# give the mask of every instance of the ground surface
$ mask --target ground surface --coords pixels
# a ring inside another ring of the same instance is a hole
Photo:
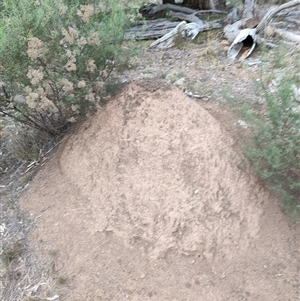
[[[39,294],[58,295],[60,300],[208,300],[251,300],[268,301],[299,300],[300,289],[299,274],[299,225],[282,213],[275,197],[266,192],[253,175],[238,166],[241,159],[234,123],[238,120],[214,101],[224,101],[224,91],[228,92],[227,85],[231,86],[230,94],[251,101],[260,101],[259,95],[253,93],[253,79],[257,78],[258,68],[245,65],[230,65],[222,60],[224,45],[205,55],[200,45],[190,45],[189,49],[149,50],[142,54],[143,64],[134,71],[128,71],[123,77],[129,84],[99,112],[67,137],[35,178],[23,199],[22,206],[38,223],[29,240],[38,257],[51,261],[51,276],[57,281],[40,285]],[[202,99],[193,99],[186,96],[183,89],[200,95]],[[179,87],[166,83],[166,79]]]
[[[41,170],[30,183],[34,162],[24,162],[22,168],[0,185],[0,208],[1,214],[0,239],[17,241],[13,246],[13,267],[0,285],[0,295],[5,301],[18,300],[26,301],[127,300],[205,300],[264,300],[297,301],[300,295],[300,251],[299,241],[300,225],[281,212],[278,200],[261,186],[256,177],[250,173],[240,151],[241,140],[248,137],[247,130],[238,127],[239,119],[224,105],[229,98],[247,102],[264,102],[255,85],[261,79],[260,74],[277,73],[280,77],[282,64],[279,55],[275,71],[273,51],[257,51],[244,63],[232,64],[226,60],[227,41],[222,41],[222,33],[212,31],[202,35],[194,44],[177,41],[177,47],[167,50],[149,49],[150,42],[139,42],[143,50],[131,61],[133,68],[124,72],[118,79],[127,84],[122,92],[110,101],[100,112],[73,131],[62,141],[56,151],[44,157]],[[30,215],[30,219],[18,210],[18,197],[29,182],[29,188],[22,198],[22,209]],[[32,225],[36,225],[27,242],[27,233]],[[137,47],[127,42],[124,47]],[[1,264],[0,276],[4,279]],[[4,249],[5,256],[12,256]]]

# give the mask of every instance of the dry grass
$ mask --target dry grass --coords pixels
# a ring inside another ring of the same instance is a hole
[[[21,211],[18,204],[18,193],[2,189],[0,198],[1,204],[1,235],[0,272],[1,276],[0,299],[7,301],[41,300],[54,295],[53,289],[54,286],[49,277],[49,268],[51,264],[50,258],[37,258],[34,251],[28,247],[28,234],[34,225],[34,221],[30,220]]]
[[[2,119],[2,134],[0,138],[1,165],[0,176],[0,210],[1,214],[0,235],[0,273],[1,277],[0,296],[0,300],[10,301],[39,300],[35,297],[45,297],[53,296],[52,290],[52,286],[49,276],[49,267],[51,263],[51,258],[38,259],[32,250],[28,246],[28,235],[30,231],[35,225],[35,221],[32,220],[21,211],[19,205],[19,197],[26,188],[37,170],[34,166],[41,163],[43,156],[48,149],[53,147],[54,142],[27,128],[17,126],[15,123]]]

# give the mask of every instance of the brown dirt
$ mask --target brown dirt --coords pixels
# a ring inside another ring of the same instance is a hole
[[[265,191],[251,174],[238,168],[240,157],[235,141],[226,127],[198,102],[186,96],[182,91],[159,80],[143,80],[128,85],[98,113],[69,135],[34,180],[23,201],[23,207],[38,219],[38,227],[31,234],[31,243],[37,247],[41,256],[54,256],[52,273],[61,284],[57,284],[54,290],[59,296],[59,300],[173,300],[229,300],[294,301],[299,300],[300,289],[299,272],[299,226],[281,212],[276,199]],[[216,116],[223,116],[210,106]]]

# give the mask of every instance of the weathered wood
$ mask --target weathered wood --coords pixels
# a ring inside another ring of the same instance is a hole
[[[292,17],[292,16],[296,17],[300,16],[300,10],[296,10],[292,11],[288,11],[282,12],[277,14],[278,17]]]
[[[127,40],[133,39],[138,40],[155,39],[160,38],[168,33],[178,26],[182,22],[174,22],[168,21],[164,19],[157,20],[150,20],[141,22],[140,20],[136,25],[125,32],[124,39]],[[188,23],[191,24],[197,24],[199,29],[198,33],[203,31],[207,31],[213,29],[218,29],[222,28],[221,22],[217,21],[211,21],[213,22],[202,23],[202,25],[195,23]],[[189,26],[185,28],[189,31]]]
[[[287,9],[295,6],[300,5],[300,0],[293,0],[279,6],[276,6],[270,9],[265,15],[261,21],[257,26],[256,30],[257,34],[258,34],[264,31],[265,28],[276,14],[285,9]]]
[[[221,20],[205,23],[196,16],[206,13],[225,13],[219,10],[201,11],[196,11],[189,8],[183,7],[178,6],[170,4],[165,4],[151,7],[150,8],[156,13],[162,9],[171,8],[175,10],[175,13],[172,9],[169,13],[169,15],[178,19],[186,21],[197,24],[198,26],[191,25],[186,27],[186,36],[194,37],[198,33],[197,30],[199,27],[199,32],[218,28],[222,28]],[[138,21],[135,26],[131,28],[125,32],[124,39],[128,40],[129,39],[141,40],[146,39],[155,39],[159,38],[163,36],[176,27],[180,22],[171,22],[161,18],[162,19],[150,20]]]
[[[224,36],[229,42],[233,42],[240,32],[242,28],[243,22],[243,20],[239,20],[230,25],[225,26],[223,30]]]
[[[300,4],[300,0],[295,0],[284,4],[280,6],[275,6],[269,9],[268,11],[258,24],[256,28],[256,34],[258,34],[262,33],[273,17],[281,11],[295,6]],[[251,26],[246,22],[246,19],[242,19],[232,24],[225,26],[223,31],[225,37],[228,41],[233,42],[235,38],[236,38],[243,28],[245,28],[244,25],[249,25],[249,27],[245,27],[248,28],[253,28],[253,26]],[[247,9],[248,11],[251,6],[252,2],[252,0],[245,0],[245,4],[249,5],[248,6]],[[250,13],[244,11],[243,16],[251,15],[250,14]],[[253,17],[252,19],[249,19],[249,21],[255,21]]]
[[[153,20],[141,21],[137,22],[136,25],[125,32],[124,39],[127,40],[133,39],[138,40],[156,39],[161,37],[166,34],[177,26],[180,22],[172,22],[165,19],[156,19],[158,20]]]
[[[233,24],[235,21],[236,23],[239,19],[238,12],[237,8],[233,8],[232,11],[227,14],[227,15],[224,19],[224,24],[228,24],[226,25]]]
[[[300,20],[298,19],[296,19],[292,17],[290,18],[291,17],[287,17],[286,19],[288,22],[296,24],[298,26],[300,26]]]
[[[162,37],[153,42],[150,46],[151,47],[153,47],[163,43],[167,43],[166,44],[164,47],[164,48],[168,48],[172,45],[174,37],[178,35],[183,29],[186,24],[186,22],[184,21],[182,21],[171,31]]]
[[[197,17],[205,13],[225,13],[222,11],[217,10],[203,11],[198,11],[182,6],[173,5],[169,3],[151,7],[150,12],[154,14],[166,9],[170,10],[169,15],[180,20],[184,20],[184,22],[172,22],[164,19],[141,21],[136,23],[136,26],[127,31],[124,38],[127,39],[159,39],[151,44],[151,47],[158,46],[162,46],[165,48],[172,46],[176,36],[188,37],[192,39],[196,37],[198,33],[212,29],[218,29],[223,27],[225,19],[205,23]],[[254,32],[259,43],[262,41],[265,45],[267,42],[258,36],[265,28],[275,15],[284,10],[300,4],[300,0],[294,0],[279,6],[272,7],[259,22],[259,18],[253,17],[254,13],[254,0],[244,0],[243,18],[224,28],[225,37],[232,43],[243,28],[252,32]],[[278,33],[287,38],[298,43],[299,35],[295,34],[286,34],[282,31],[279,30]],[[227,15],[227,19],[234,20],[238,19],[237,10],[233,10],[230,14]],[[284,12],[287,16],[297,15]],[[243,43],[243,41],[239,41],[239,43]],[[298,24],[297,19],[295,23]],[[273,43],[271,46],[274,47]],[[258,24],[256,28],[254,27]]]
[[[244,0],[243,16],[241,17],[244,19],[253,18],[254,6],[254,0]]]
[[[247,28],[240,30],[237,36],[230,46],[228,50],[227,57],[231,59],[236,59],[245,46],[251,46],[250,50],[244,58],[242,55],[242,59],[246,58],[251,54],[254,49],[256,45],[257,39],[260,33],[263,32],[268,24],[277,13],[285,9],[293,7],[300,4],[300,0],[294,0],[279,6],[272,7],[265,15],[259,23],[256,28]],[[299,35],[276,29],[278,33],[287,38],[298,43],[300,42],[300,38]]]
[[[189,37],[193,39],[201,32],[213,29],[217,29],[222,28],[222,24],[216,21],[209,22],[205,23],[201,26],[195,23],[187,23],[183,20],[182,22],[178,24],[176,28],[151,44],[150,47],[158,46],[159,45],[164,43],[166,44],[161,47],[166,48],[168,48],[172,46],[174,41],[174,38],[179,35],[183,37]]]
[[[289,40],[298,44],[299,46],[300,44],[300,35],[290,32],[288,32],[288,31],[276,28],[274,28],[274,30],[275,34],[276,34],[284,38],[285,39]]]
[[[173,11],[169,12],[169,14],[171,17],[174,17],[180,20],[182,20],[195,23],[201,26],[203,25],[203,21],[198,18],[195,14],[186,14],[179,12],[172,12]]]

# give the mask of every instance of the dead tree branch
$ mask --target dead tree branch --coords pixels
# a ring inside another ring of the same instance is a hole
[[[269,23],[276,14],[285,9],[287,9],[295,6],[300,5],[300,0],[294,0],[289,2],[288,2],[279,6],[276,6],[270,9],[263,18],[257,26],[256,29],[256,33],[258,34],[264,31],[264,30]]]
[[[174,38],[179,35],[183,37],[188,37],[191,39],[193,39],[201,32],[213,29],[218,29],[222,28],[222,24],[219,23],[221,22],[215,21],[204,23],[202,24],[204,25],[199,25],[195,23],[187,23],[183,20],[182,22],[178,24],[176,28],[151,44],[150,47],[153,47],[159,45],[164,45],[163,48],[168,48],[172,46],[173,44]]]
[[[157,20],[153,20],[141,21],[137,22],[136,25],[125,32],[124,39],[127,40],[133,39],[138,40],[156,39],[161,37],[163,36],[175,28],[180,22],[172,22],[165,19],[155,19]]]
[[[195,23],[201,26],[204,24],[202,20],[201,20],[194,14],[187,14],[179,12],[172,12],[172,11],[168,14],[172,17],[177,18],[177,19],[186,21]]]
[[[247,28],[241,29],[236,37],[233,41],[228,50],[227,57],[232,60],[234,60],[239,57],[239,60],[242,60],[246,58],[251,54],[255,47],[259,37],[259,34],[263,32],[268,25],[276,14],[283,10],[296,6],[300,4],[300,0],[294,0],[279,6],[275,6],[268,10],[268,11],[262,19],[258,24],[256,28]],[[296,34],[285,31],[284,30],[276,29],[275,32],[280,35],[288,39],[297,43],[300,43],[300,36]],[[228,27],[224,29],[225,34],[229,35],[228,34]],[[239,56],[244,50],[245,55]],[[246,45],[246,53],[244,49]]]
[[[202,14],[213,13],[221,14],[226,12],[216,10],[198,11],[187,7],[170,4],[162,4],[162,5],[142,7],[140,11],[145,15],[152,17],[163,11],[168,10],[168,15],[178,20],[177,22],[172,22],[165,19],[152,20],[152,21],[147,20],[139,22],[132,28],[126,32],[125,39],[159,39],[152,43],[150,47],[159,46],[167,48],[172,46],[176,36],[188,37],[193,40],[200,32],[212,29],[218,29],[223,27],[225,23],[230,24],[224,27],[224,35],[232,44],[229,48],[229,57],[235,57],[244,48],[244,44],[248,44],[248,51],[242,58],[249,56],[254,49],[256,44],[262,42],[269,43],[259,36],[264,30],[276,15],[283,11],[281,14],[283,16],[294,17],[294,23],[296,27],[299,22],[295,17],[300,14],[284,11],[300,4],[300,0],[294,0],[279,6],[275,6],[268,10],[263,18],[254,11],[255,0],[244,0],[244,7],[241,20],[239,17],[237,9],[233,9],[231,13],[227,14],[223,19],[211,22],[205,22],[200,19]],[[299,43],[299,35],[294,33],[287,32],[281,29],[273,31],[277,34],[294,42]]]

